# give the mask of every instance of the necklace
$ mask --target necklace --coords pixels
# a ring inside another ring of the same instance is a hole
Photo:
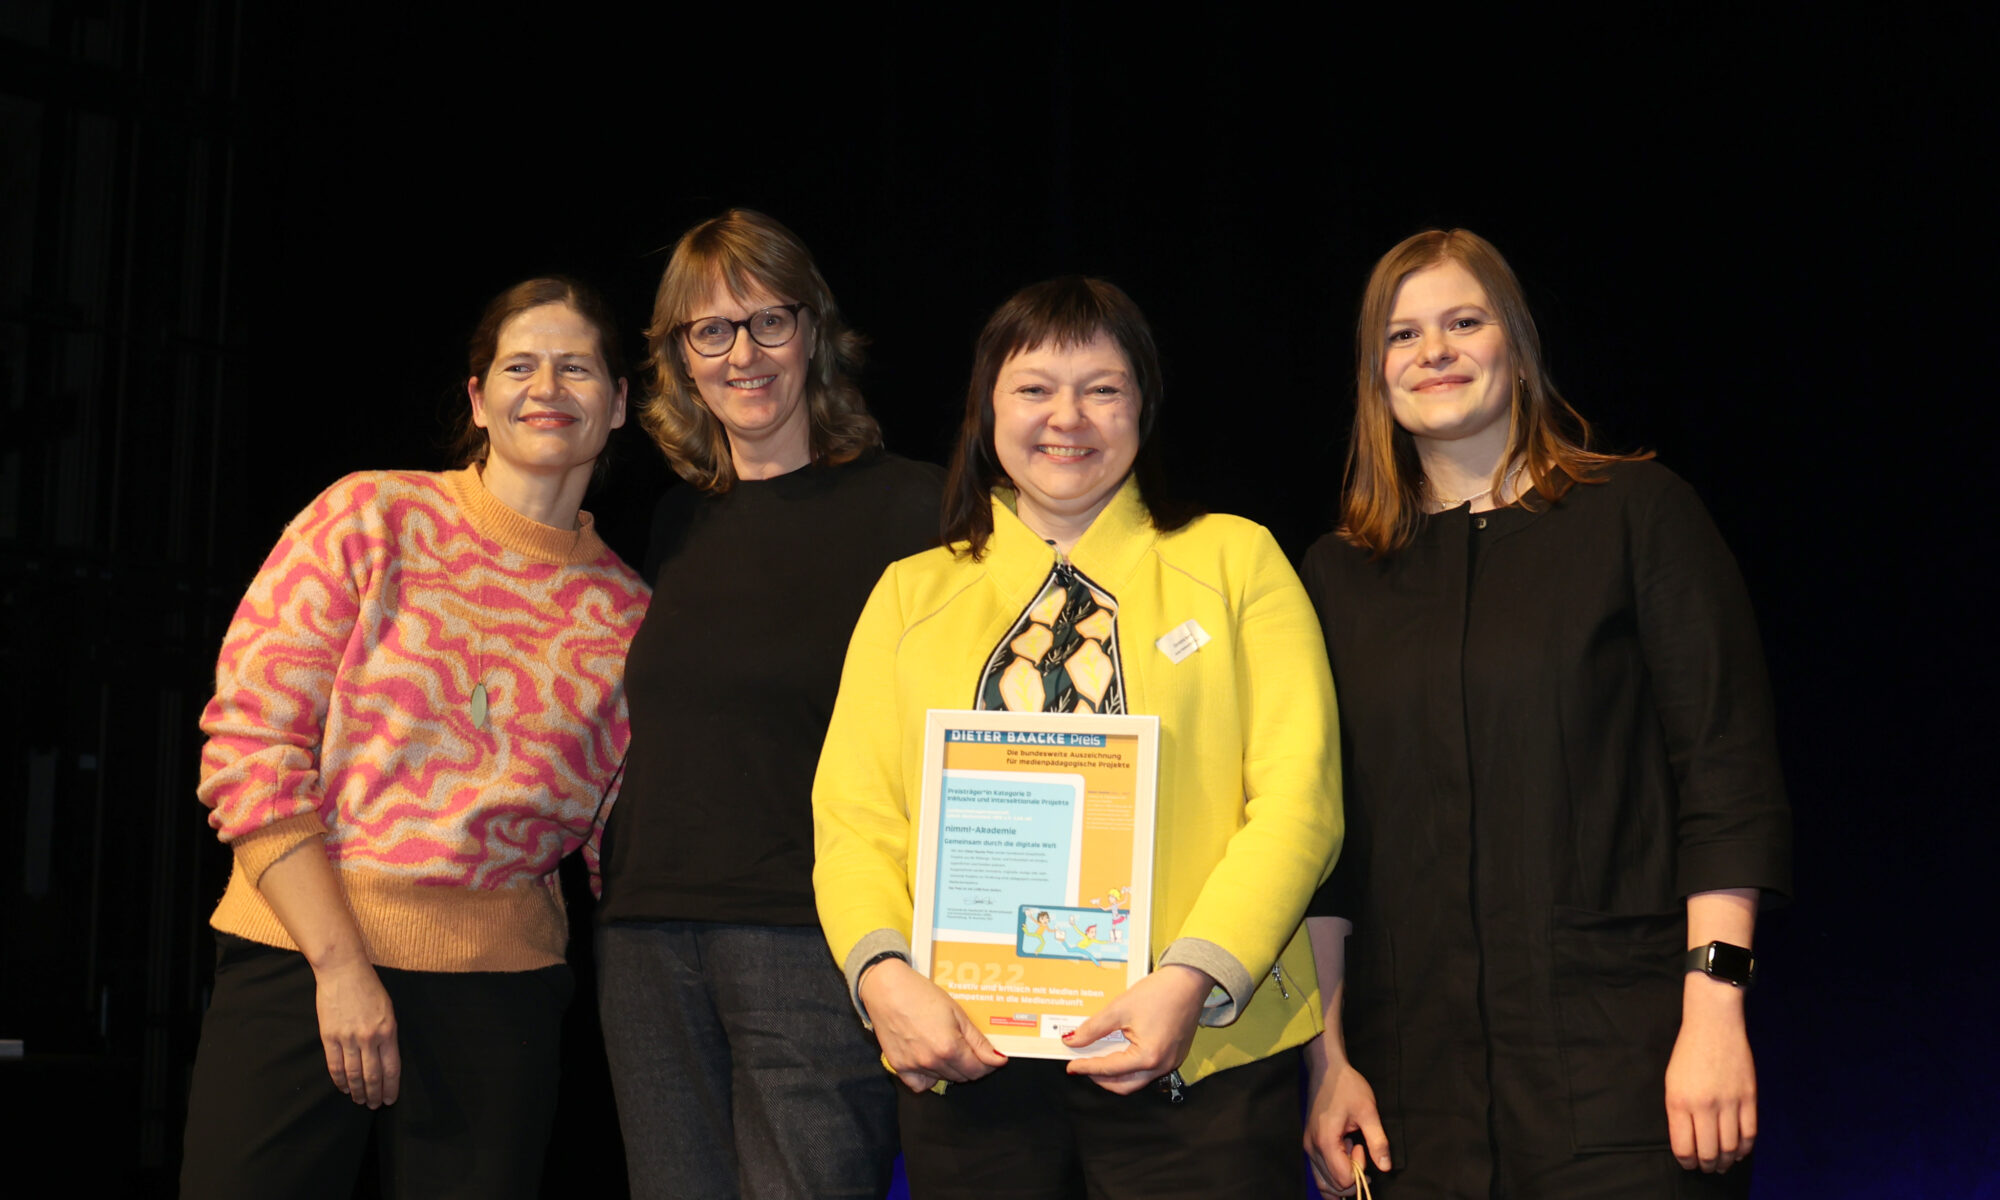
[[[1487,496],[1495,491],[1495,487],[1491,485],[1487,488],[1454,500],[1449,500],[1439,495],[1426,479],[1426,487],[1431,493],[1434,502],[1438,504],[1440,512],[1447,511],[1474,500]],[[1506,474],[1498,487],[1503,497],[1525,465],[1524,460],[1515,464]]]
[[[483,636],[475,629],[475,651],[476,655],[475,682],[470,695],[469,710],[472,721],[476,728],[484,730],[488,716],[488,692],[484,681],[483,658]]]

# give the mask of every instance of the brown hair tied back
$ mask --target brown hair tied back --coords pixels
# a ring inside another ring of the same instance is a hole
[[[613,381],[625,380],[628,372],[616,315],[600,293],[587,285],[561,275],[527,279],[508,288],[489,301],[467,342],[467,374],[483,387],[497,354],[500,332],[511,319],[529,310],[551,304],[561,304],[571,309],[591,325],[597,336],[599,352]],[[476,424],[462,388],[455,389],[458,418],[450,451],[452,461],[461,466],[485,463],[488,450],[488,433]],[[608,459],[610,444],[599,456],[597,473],[600,477]]]

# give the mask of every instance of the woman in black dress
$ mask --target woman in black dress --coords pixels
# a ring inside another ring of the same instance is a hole
[[[1338,529],[1310,551],[1302,576],[1319,609],[1342,707],[1349,829],[1346,850],[1310,919],[1330,1030],[1309,1053],[1313,1097],[1306,1144],[1327,1189],[1353,1191],[1349,1152],[1359,1142],[1385,1175],[1376,1190],[1403,1196],[1679,1196],[1741,1191],[1756,1130],[1755,1074],[1742,1014],[1758,895],[1789,888],[1789,825],[1756,626],[1735,563],[1688,485],[1645,458],[1588,451],[1588,428],[1545,375],[1535,326],[1513,273],[1490,243],[1462,230],[1417,234],[1385,255],[1369,279],[1358,329],[1357,408]]]

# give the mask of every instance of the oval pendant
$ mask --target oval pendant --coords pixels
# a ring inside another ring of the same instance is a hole
[[[482,682],[475,685],[471,693],[470,712],[475,726],[481,729],[485,728],[488,712],[488,694],[485,686]]]

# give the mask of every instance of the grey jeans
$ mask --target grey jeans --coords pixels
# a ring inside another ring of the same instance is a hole
[[[825,1200],[886,1195],[897,1150],[896,1095],[874,1038],[862,1027],[818,928],[675,922],[603,924],[597,931],[600,1012],[634,1200],[667,1197],[702,1200]]]

